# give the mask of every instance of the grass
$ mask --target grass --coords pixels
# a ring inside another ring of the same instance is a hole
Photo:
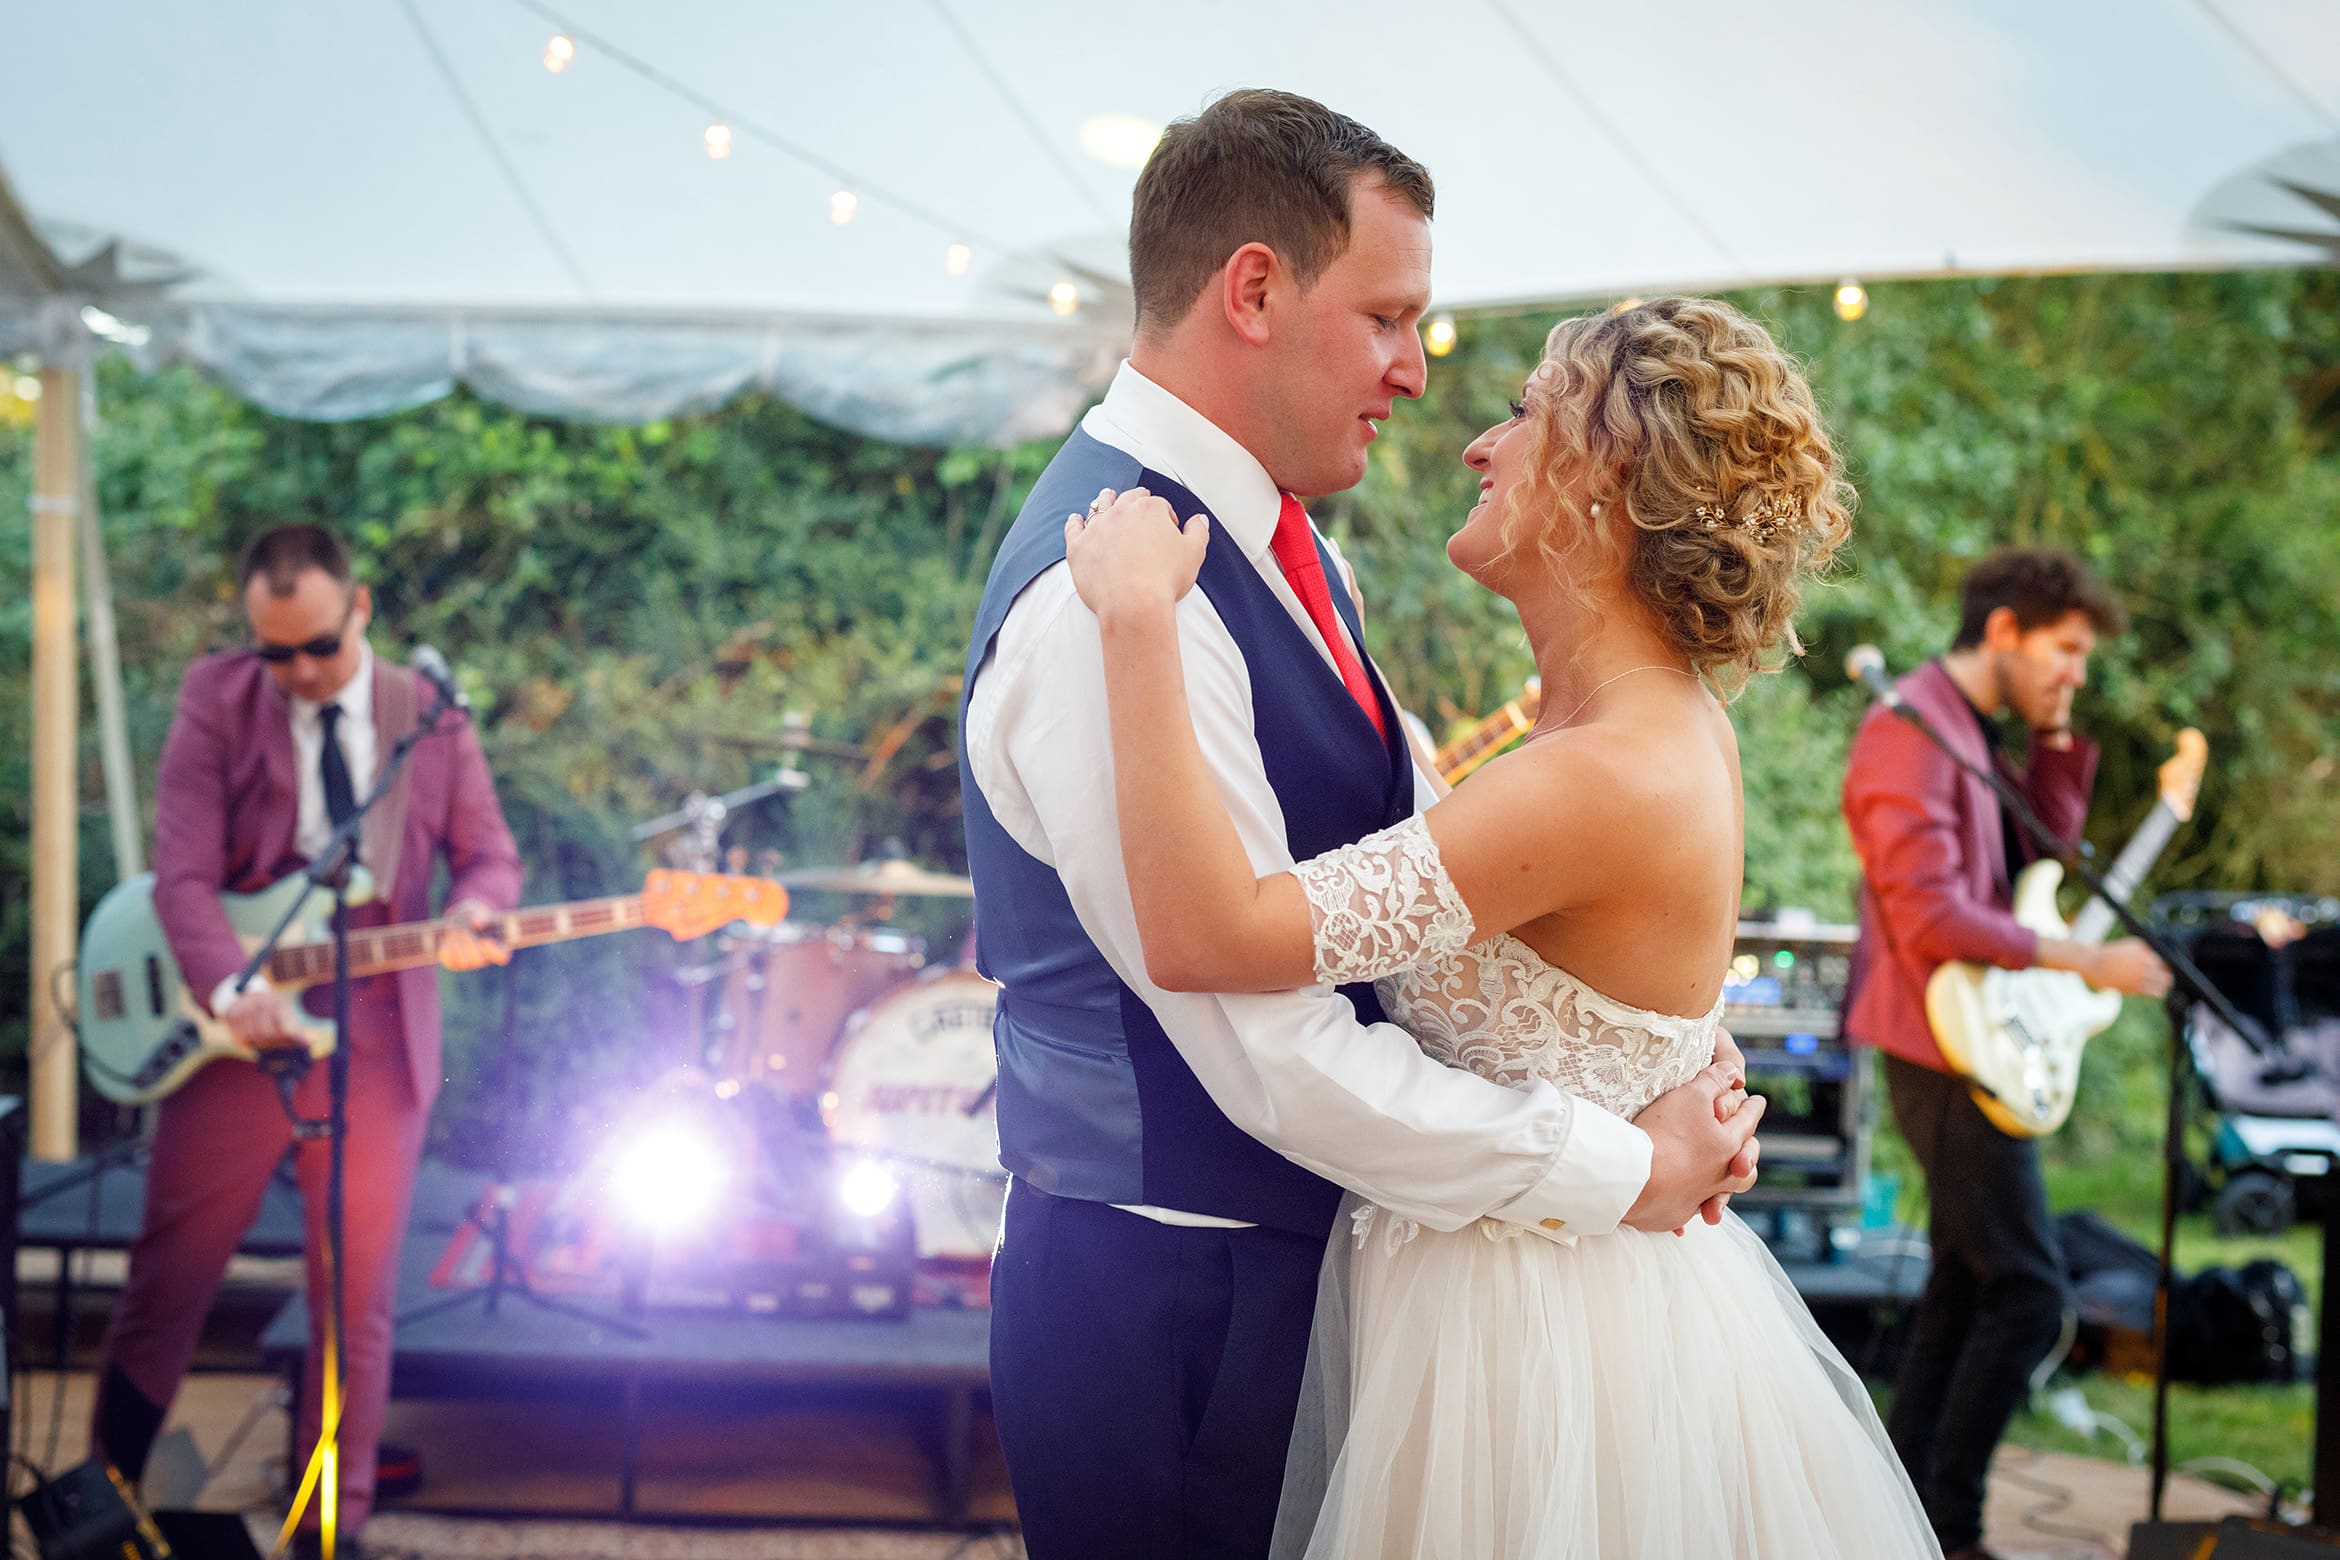
[[[2215,1387],[2172,1385],[2169,1412],[2171,1466],[2227,1458],[2251,1466],[2289,1492],[2300,1491],[2309,1480],[2314,1428],[2313,1386],[2305,1382],[2286,1385],[2251,1384]],[[2160,1164],[2149,1153],[2059,1153],[2051,1148],[2045,1163],[2051,1204],[2057,1211],[2091,1208],[2134,1238],[2157,1250],[2160,1236]],[[2314,1350],[2314,1318],[2320,1315],[2322,1259],[2320,1231],[2300,1224],[2276,1237],[2227,1238],[2219,1235],[2204,1212],[2180,1217],[2174,1256],[2181,1275],[2214,1265],[2237,1267],[2262,1256],[2280,1259],[2300,1277],[2310,1299],[2310,1336],[2295,1341],[2303,1353]],[[2093,1411],[2120,1421],[2142,1441],[2150,1437],[2153,1393],[2150,1375],[2060,1374],[2052,1388],[2075,1387]],[[2013,1445],[2123,1459],[2122,1439],[2104,1431],[2082,1437],[2053,1416],[2044,1393],[2011,1426],[2008,1439]],[[1901,1219],[1924,1227],[1922,1182],[1888,1123],[1878,1131],[1878,1168],[1902,1176]],[[2248,1483],[2207,1465],[2198,1472],[2241,1488]]]

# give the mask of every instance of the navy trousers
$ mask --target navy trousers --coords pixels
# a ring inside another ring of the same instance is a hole
[[[995,1416],[1031,1560],[1255,1560],[1268,1551],[1310,1332],[1324,1240],[1266,1228],[1224,1229],[1173,1227],[1102,1204],[1052,1197],[1018,1181],[1010,1190],[992,1278],[991,1378]]]

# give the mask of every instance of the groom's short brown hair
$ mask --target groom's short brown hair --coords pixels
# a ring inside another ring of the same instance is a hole
[[[1431,218],[1435,195],[1428,171],[1364,126],[1306,97],[1268,88],[1227,93],[1193,117],[1173,122],[1156,145],[1136,184],[1130,233],[1131,277],[1139,328],[1171,324],[1184,317],[1200,292],[1236,249],[1256,241],[1271,247],[1306,289],[1345,249],[1349,240],[1351,188],[1358,175],[1369,174]]]

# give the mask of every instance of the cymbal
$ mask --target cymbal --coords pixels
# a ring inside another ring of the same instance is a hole
[[[907,860],[889,859],[858,864],[807,868],[781,874],[777,880],[789,888],[876,895],[972,898],[974,890],[970,878],[931,871]]]

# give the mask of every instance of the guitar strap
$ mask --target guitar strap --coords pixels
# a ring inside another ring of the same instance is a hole
[[[379,899],[386,906],[394,901],[412,783],[412,761],[402,769],[392,789],[367,817],[361,842],[361,860],[373,877]],[[421,711],[417,679],[376,661],[374,703],[377,754],[385,755],[417,727]]]

